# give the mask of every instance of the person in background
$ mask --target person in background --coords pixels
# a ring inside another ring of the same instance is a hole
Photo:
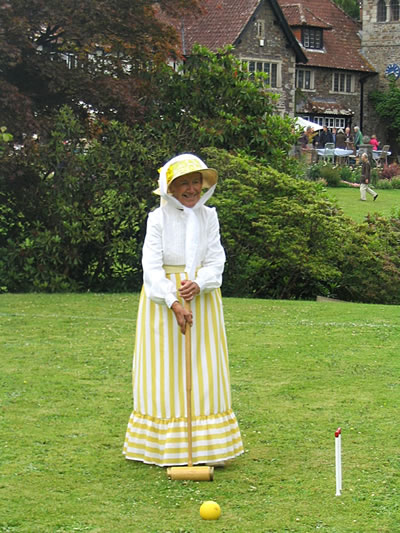
[[[308,126],[303,132],[300,138],[301,149],[304,150],[310,150],[312,145],[313,145],[314,135],[314,131],[312,127]]]
[[[346,144],[352,143],[354,142],[354,138],[352,134],[351,135],[351,130],[349,126],[348,125],[345,129],[345,138]]]
[[[354,152],[354,138],[351,132],[351,129],[348,125],[345,129],[345,139],[346,149],[351,150]]]
[[[373,196],[374,201],[378,198],[378,194],[369,187],[371,176],[371,167],[367,153],[363,153],[361,157],[362,168],[360,188],[360,201],[366,201],[366,194],[367,192]]]
[[[362,144],[363,140],[363,136],[361,131],[359,127],[355,125],[354,130],[354,144],[356,151],[359,149],[360,144]]]
[[[336,147],[336,142],[337,130],[336,128],[332,128],[332,138],[335,145]]]
[[[308,129],[303,131],[303,132],[300,138],[300,143],[302,151],[303,150],[308,150],[309,138],[307,134],[307,131],[310,128],[306,128]]]
[[[379,143],[375,134],[373,135],[372,135],[370,140],[369,142],[372,146],[375,151],[379,149]]]
[[[336,143],[335,145],[337,148],[346,149],[346,137],[344,132],[343,129],[340,128],[337,133],[336,136]]]
[[[324,148],[326,143],[332,143],[333,141],[332,133],[329,131],[326,125],[324,125],[323,128],[320,133],[318,139],[318,147],[323,148]]]

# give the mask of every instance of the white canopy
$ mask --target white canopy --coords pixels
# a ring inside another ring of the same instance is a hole
[[[314,130],[315,131],[323,129],[323,126],[319,124],[309,121],[301,117],[295,117],[295,120],[300,128],[304,130],[308,127],[312,127]]]

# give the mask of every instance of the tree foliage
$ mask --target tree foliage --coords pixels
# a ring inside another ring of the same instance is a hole
[[[221,150],[210,149],[206,151],[208,164],[220,170],[220,181],[213,202],[218,210],[221,226],[223,243],[227,253],[227,261],[224,277],[224,293],[234,296],[252,296],[266,298],[314,298],[318,295],[331,296],[351,301],[392,304],[400,304],[400,233],[399,218],[370,217],[364,224],[357,224],[347,217],[323,194],[319,185],[292,178],[267,167],[257,164],[249,158],[233,156]]]
[[[8,137],[0,141],[0,266],[1,290],[18,291],[138,291],[142,285],[141,252],[147,214],[159,201],[154,194],[160,163],[170,157],[170,138],[161,143],[150,125],[130,128],[116,121],[110,121],[88,142],[82,136],[82,126],[69,108],[62,108],[47,144],[29,142],[20,150],[14,151]],[[360,225],[355,224],[324,196],[320,185],[296,179],[261,164],[253,157],[213,147],[199,153],[208,164],[218,169],[220,180],[212,202],[218,209],[223,244],[228,254],[223,287],[224,294],[270,298],[315,298],[318,294],[354,301],[400,304],[400,230],[398,216],[387,220],[377,216]]]
[[[293,122],[290,118],[280,116],[277,109],[278,96],[268,89],[268,80],[264,74],[258,73],[254,77],[243,68],[240,62],[232,53],[232,47],[227,47],[214,53],[201,46],[196,46],[189,57],[177,72],[166,66],[160,66],[156,73],[156,85],[157,89],[151,122],[156,130],[172,137],[175,145],[182,151],[198,152],[203,146],[212,146],[229,150],[241,151],[265,161],[274,168],[288,170],[290,163],[287,154],[297,137],[293,133]]]
[[[316,184],[295,179],[268,167],[264,167],[250,159],[230,155],[226,152],[209,149],[207,153],[207,162],[220,170],[220,182],[213,202],[217,207],[221,223],[223,243],[227,253],[227,263],[224,276],[224,290],[229,294],[235,296],[251,295],[266,298],[309,298],[318,294],[332,294],[341,277],[337,262],[340,251],[339,243],[345,236],[349,223],[332,203],[322,196],[319,188]]]
[[[334,0],[335,3],[346,13],[351,17],[354,19],[359,20],[360,18],[360,4],[358,0]]]
[[[157,64],[176,54],[177,36],[175,30],[155,16],[155,10],[161,9],[168,15],[178,16],[183,10],[195,8],[199,0],[161,0],[157,2],[145,0],[88,0],[84,2],[55,0],[48,2],[41,0],[0,0],[0,106],[2,110],[0,122],[14,134],[42,132],[50,113],[66,103],[83,113],[89,109],[79,104],[83,102],[111,118],[122,118],[126,121],[136,121],[143,117],[147,103],[149,65]],[[70,69],[65,59],[70,62]]]
[[[0,137],[0,275],[2,290],[35,291],[89,290],[98,291],[139,290],[142,281],[140,261],[147,212],[157,203],[152,191],[156,187],[157,169],[169,158],[184,151],[196,152],[221,173],[218,191],[213,200],[219,211],[223,242],[228,254],[224,285],[225,294],[277,298],[314,298],[317,294],[332,295],[351,300],[384,303],[399,303],[400,279],[398,219],[383,220],[377,217],[358,227],[321,194],[320,186],[293,178],[295,167],[287,153],[295,140],[292,121],[277,114],[276,99],[261,74],[252,79],[228,48],[215,54],[199,46],[177,73],[163,62],[175,50],[176,36],[172,28],[165,28],[154,15],[155,3],[142,0],[90,0],[86,3],[32,0],[0,1],[3,16],[0,29],[0,102],[2,110]],[[21,150],[13,149],[11,133],[32,132],[47,132],[38,142],[28,135]],[[389,113],[392,121],[399,100],[398,90],[393,84],[389,104],[382,97],[382,113]],[[167,0],[159,3],[165,11],[175,15],[192,4],[181,0]],[[62,53],[79,62],[80,68],[69,69]],[[87,110],[80,102],[97,110],[94,120],[86,120]]]
[[[143,128],[130,128],[116,121],[109,122],[89,144],[83,139],[81,126],[69,108],[62,108],[48,143],[28,143],[20,151],[4,153],[0,176],[1,209],[0,214],[0,278],[9,291],[137,290],[141,283],[140,257],[145,221],[148,211],[155,201],[152,191],[155,187],[158,164],[166,156],[157,144],[153,144]]]
[[[391,137],[400,143],[400,88],[395,80],[391,79],[387,90],[381,91],[374,91],[370,97],[376,108],[376,111],[386,124]]]

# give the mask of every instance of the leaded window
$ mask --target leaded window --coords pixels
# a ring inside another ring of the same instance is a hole
[[[399,1],[400,0],[391,0],[390,5],[390,17],[392,21],[399,21],[400,16]]]
[[[377,9],[377,21],[380,22],[385,22],[387,17],[387,8],[386,4],[384,0],[378,0]]]
[[[322,49],[323,47],[322,30],[318,28],[303,28],[302,33],[302,43],[305,48],[312,49]]]

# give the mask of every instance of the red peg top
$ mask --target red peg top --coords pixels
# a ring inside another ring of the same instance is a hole
[[[336,438],[339,437],[340,433],[341,435],[341,429],[340,427],[336,430],[335,435]]]

